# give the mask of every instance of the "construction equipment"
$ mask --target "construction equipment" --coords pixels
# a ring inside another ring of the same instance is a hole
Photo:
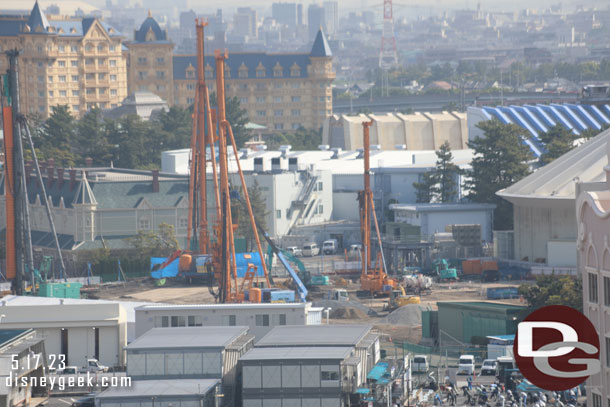
[[[349,295],[346,289],[333,289],[327,293],[326,299],[330,300],[343,301],[349,301]]]
[[[411,295],[407,295],[403,287],[399,286],[397,290],[391,290],[387,304],[385,304],[384,309],[388,311],[392,311],[403,306],[411,304],[420,304],[421,300],[419,296]]]
[[[497,261],[491,260],[473,259],[462,260],[462,273],[464,278],[475,279],[481,279],[484,281],[495,281],[499,280],[499,273]]]
[[[363,153],[364,157],[364,190],[358,192],[362,246],[361,257],[361,289],[358,294],[374,295],[388,295],[391,290],[397,286],[396,281],[388,277],[385,265],[385,261],[380,233],[374,206],[373,195],[370,185],[370,135],[369,129],[374,121],[362,122],[364,137],[364,149]],[[379,250],[374,268],[371,262],[371,214],[372,214],[377,236],[379,246]]]
[[[434,261],[434,267],[435,273],[438,277],[440,281],[453,280],[458,280],[457,274],[457,270],[453,268],[449,268],[449,262],[445,259],[438,259]]]

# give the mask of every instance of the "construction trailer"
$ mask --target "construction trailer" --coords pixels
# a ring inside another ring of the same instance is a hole
[[[236,370],[238,361],[247,351],[253,347],[253,336],[248,333],[248,327],[240,326],[218,326],[214,327],[189,327],[165,329],[161,328],[155,328],[147,332],[127,346],[127,376],[136,381],[149,380],[216,379],[221,380],[223,396],[223,405],[229,406],[236,405],[237,396],[236,391]]]

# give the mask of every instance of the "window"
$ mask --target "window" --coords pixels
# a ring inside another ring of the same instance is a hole
[[[77,97],[79,96],[79,90],[72,90],[72,96]]]
[[[78,75],[73,75],[72,74],[71,79],[73,82],[78,82],[79,78]]]
[[[194,103],[194,98],[187,98],[186,100],[189,105]]]
[[[67,95],[67,91],[63,90],[60,90],[59,92],[59,96],[62,97],[66,97]]]
[[[145,57],[138,57],[138,60],[137,61],[139,65],[143,65],[147,64],[147,58]]]
[[[301,101],[301,97],[299,96],[292,96],[291,99],[292,102],[299,102]]]
[[[300,110],[296,109],[293,109],[291,112],[292,116],[300,116]]]
[[[147,73],[143,71],[139,71],[138,74],[139,79],[145,79],[147,75]]]
[[[195,86],[194,84],[187,84],[186,87],[187,90],[194,90]]]
[[[109,51],[111,52],[115,52],[116,50],[116,46],[114,45],[110,45],[109,47]]]
[[[71,48],[71,52],[78,52],[78,47],[74,45],[72,45]]]
[[[95,74],[92,73],[88,73],[85,75],[85,79],[88,80],[95,80]]]
[[[592,402],[593,406],[591,407],[602,407],[602,404],[601,395],[595,394],[597,393],[592,393]]]
[[[282,130],[284,129],[284,125],[281,123],[278,123],[274,124],[274,129],[277,130]]]
[[[322,191],[323,189],[323,182],[321,181],[317,183],[317,191]]]
[[[93,65],[94,63],[94,59],[92,58],[88,58],[85,60],[85,64],[88,65]]]
[[[321,203],[319,206],[318,204],[317,213],[318,214],[323,214],[324,212],[323,206]]]
[[[115,108],[119,106],[117,105],[119,104],[113,103],[111,104],[111,108]]]
[[[319,102],[324,102],[325,101],[325,97],[324,96],[320,96],[319,98]]]
[[[598,294],[597,290],[598,288],[597,275],[592,273],[588,273],[589,298],[589,302],[596,303],[598,302]]]
[[[269,315],[267,314],[257,314],[255,317],[256,322],[256,326],[269,326]]]
[[[65,61],[61,60],[59,61],[58,62],[58,67],[65,67]]]
[[[44,92],[42,91],[38,91],[38,96],[40,97],[44,97]]]
[[[39,107],[39,112],[41,112],[41,113],[45,111],[45,107],[41,105]]]
[[[274,116],[279,117],[279,116],[283,116],[283,110],[279,109],[275,110],[274,111]]]
[[[292,88],[296,89],[300,88],[300,83],[292,83],[291,86]]]
[[[43,67],[43,63],[42,62],[38,62],[37,64],[39,68],[42,68]]]
[[[112,59],[113,60],[109,60],[109,66],[112,67],[116,67],[116,60]]]
[[[52,84],[53,80],[53,76],[48,76],[48,82],[51,82]]]
[[[38,81],[38,82],[42,82],[44,81],[43,76],[39,76],[37,77]]]
[[[74,67],[78,67],[78,61],[76,60],[72,60],[71,62],[71,66]]]
[[[65,84],[66,80],[66,76],[65,75],[61,75],[58,77],[59,81],[60,82],[64,82]]]
[[[274,102],[277,103],[282,103],[282,98],[281,96],[277,96],[275,97],[274,98]]]
[[[204,75],[204,77],[207,79],[209,79],[213,78],[213,73],[212,69],[208,69],[206,68]]]
[[[239,87],[240,90],[246,90],[248,89],[248,85],[244,83],[245,84],[240,84]]]
[[[256,113],[258,117],[265,117],[266,115],[266,111],[264,110],[257,110],[257,112]]]
[[[100,66],[105,65],[106,61],[104,58],[99,58],[98,61],[98,65]]]
[[[279,89],[282,88],[282,83],[274,83],[274,87],[275,89]]]
[[[321,368],[320,377],[321,381],[338,381],[339,379],[339,375],[338,366],[335,371],[334,366],[322,366]]]
[[[103,52],[105,49],[104,45],[100,44],[97,48],[98,52]]]
[[[292,129],[295,130],[297,130],[302,126],[301,123],[293,123],[292,125]]]
[[[264,69],[257,69],[256,72],[256,77],[258,78],[262,78],[266,76],[266,74]]]
[[[169,327],[169,317],[167,316],[156,316],[154,320],[154,326],[157,327]]]
[[[241,68],[240,66],[238,73],[238,77],[241,78],[247,78],[248,76],[248,72],[247,68]]]
[[[276,217],[277,219],[281,219],[281,210],[276,210]]]
[[[181,228],[187,228],[188,226],[188,219],[186,218],[180,218],[178,224],[179,222],[178,227]]]
[[[240,98],[240,103],[248,103],[248,99],[247,97],[244,97]]]
[[[79,110],[79,105],[72,105],[72,109],[74,112],[78,112]]]
[[[609,367],[610,367],[610,339],[609,337],[605,337],[606,358],[606,366]]]
[[[157,57],[156,60],[157,64],[162,65],[165,63],[164,57]]]
[[[266,99],[265,97],[256,97],[256,102],[259,103],[265,103]]]
[[[261,83],[257,83],[256,86],[256,90],[264,90],[266,89],[266,85]]]
[[[99,73],[98,75],[98,79],[101,80],[105,80],[105,75],[107,74],[103,73]]]
[[[222,318],[222,325],[225,326],[236,326],[236,315],[223,315]]]
[[[604,289],[604,305],[610,307],[610,278],[605,276],[603,277]]]
[[[143,218],[139,220],[139,228],[142,229],[150,229],[150,220],[146,218]]]
[[[42,46],[37,46],[37,51],[39,52],[43,52],[43,50]]]
[[[299,68],[294,68],[292,69],[291,70],[291,76],[300,76],[300,72],[301,72]]]
[[[189,78],[194,78],[195,76],[195,71],[193,70],[190,70],[186,71],[186,77]]]
[[[49,91],[48,93],[50,98],[54,97],[54,92],[53,91]]]
[[[110,77],[110,81],[114,81],[113,82],[117,80],[117,75],[113,74],[111,74]]]
[[[188,326],[191,327],[198,326],[202,326],[202,317],[200,316],[188,316]]]
[[[185,327],[186,325],[186,318],[183,316],[172,316],[171,319],[171,327]]]
[[[165,72],[163,71],[156,71],[156,75],[157,79],[161,79],[165,78]]]
[[[117,96],[117,89],[111,89],[110,91],[110,95],[113,96]]]
[[[273,315],[273,318],[274,326],[281,325],[286,325],[286,314],[280,314],[278,315]]]
[[[282,77],[283,75],[283,70],[280,68],[274,68],[273,72],[273,76],[276,77]]]

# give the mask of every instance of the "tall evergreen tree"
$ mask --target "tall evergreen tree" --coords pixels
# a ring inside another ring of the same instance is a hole
[[[540,157],[540,164],[545,165],[568,152],[574,148],[574,143],[580,136],[576,135],[570,130],[558,124],[548,129],[547,133],[540,133],[540,139],[545,145],[547,151]]]
[[[434,173],[434,179],[436,182],[432,187],[431,191],[438,202],[445,203],[454,202],[459,192],[456,177],[461,173],[461,169],[453,163],[453,157],[449,143],[445,141],[436,152],[437,157],[436,166]]]
[[[113,146],[109,143],[102,118],[102,114],[100,109],[96,107],[87,112],[78,122],[76,126],[77,154],[78,161],[80,165],[84,165],[84,160],[88,157],[93,158],[93,164],[97,166],[107,166],[113,158]]]
[[[483,131],[484,135],[476,138],[468,143],[469,148],[474,149],[474,157],[471,163],[472,168],[467,186],[470,190],[470,198],[475,202],[496,204],[494,215],[494,229],[499,230],[508,230],[512,228],[513,223],[512,204],[496,195],[497,191],[508,187],[529,174],[529,167],[528,162],[532,157],[528,147],[522,143],[522,138],[527,137],[526,130],[514,124],[504,124],[496,120],[477,123],[477,127]]]
[[[434,171],[428,171],[423,174],[420,182],[413,183],[413,187],[415,188],[416,192],[416,203],[431,203],[433,196],[432,190],[433,186],[436,182],[434,175]]]
[[[49,117],[42,126],[40,136],[37,141],[37,147],[42,152],[40,159],[45,159],[54,158],[56,165],[65,166],[65,167],[75,165],[76,157],[72,149],[75,141],[75,121],[67,105],[53,106]]]
[[[225,102],[226,116],[232,128],[237,148],[241,148],[251,137],[250,131],[245,127],[249,120],[247,115],[247,111],[241,107],[239,99],[236,97],[227,97]],[[217,102],[216,93],[210,93],[210,104],[215,107]]]
[[[232,199],[232,213],[237,216],[233,220],[238,222],[237,235],[245,238],[247,243],[247,250],[256,250],[255,237],[247,210],[242,203]],[[254,184],[248,188],[249,197],[253,213],[254,218],[262,228],[267,229],[267,218],[268,214],[266,201],[262,189],[256,180]],[[239,194],[242,201],[246,201],[240,186]],[[259,237],[263,243],[262,232],[259,230]]]

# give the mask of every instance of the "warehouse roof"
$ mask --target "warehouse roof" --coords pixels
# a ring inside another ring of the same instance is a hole
[[[335,346],[331,347],[304,347],[300,347],[264,348],[258,347],[250,350],[245,355],[240,358],[241,361],[278,360],[302,360],[306,359],[315,360],[325,360],[334,359],[343,360],[352,353],[353,348],[348,346],[344,347]]]
[[[131,386],[127,387],[111,387],[96,396],[96,398],[104,399],[113,398],[121,399],[146,397],[150,400],[150,396],[196,396],[208,394],[212,390],[220,383],[220,379],[182,379],[178,380],[148,380],[132,381]]]
[[[459,204],[435,203],[424,204],[394,204],[390,205],[390,210],[402,210],[422,212],[437,212],[460,211],[466,211],[486,209],[490,210],[495,209],[496,205],[483,203],[457,203]]]
[[[372,330],[372,325],[308,325],[306,326],[278,326],[274,328],[257,343],[257,347],[292,346],[355,346]]]
[[[223,327],[188,327],[166,328],[154,328],[148,331],[127,346],[127,350],[170,348],[203,348],[208,347],[223,348],[229,345],[248,332],[248,327],[242,326],[225,326]]]
[[[311,303],[249,303],[247,304],[190,304],[151,304],[138,307],[137,310],[147,311],[156,310],[182,309],[187,310],[210,309],[218,310],[227,309],[273,309],[296,308],[311,308]]]
[[[447,307],[470,308],[487,309],[491,311],[520,311],[525,309],[527,307],[513,304],[487,301],[441,301],[437,303],[437,307]]]

